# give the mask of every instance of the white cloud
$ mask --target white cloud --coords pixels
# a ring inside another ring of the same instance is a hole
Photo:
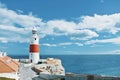
[[[28,42],[29,34],[27,34],[31,31],[32,27],[39,23],[40,24],[42,25],[43,23],[42,24],[42,19],[34,17],[35,16],[29,15],[24,15],[16,12],[12,10],[7,9],[4,4],[0,3],[0,21],[1,19],[0,24],[0,36],[3,37],[5,37],[3,38],[5,39],[1,38],[0,42],[4,43],[7,42]]]
[[[83,44],[81,43],[75,42],[77,43],[73,43],[78,46],[83,46]]]
[[[76,33],[84,35],[82,36],[74,37],[76,36],[69,38],[72,40],[86,40],[90,39],[94,37],[98,37],[99,35],[97,33],[87,29],[83,29],[83,30],[76,31]]]
[[[78,24],[74,22],[71,22],[63,20],[51,20],[47,22],[47,26],[49,26],[45,29],[48,29],[43,31],[46,31],[46,34],[60,36],[67,35],[65,36],[70,36],[70,39],[73,40],[86,40],[94,37],[98,37],[99,35],[94,31],[87,29],[78,29],[77,25],[78,27]],[[82,37],[80,36],[85,35]]]
[[[16,27],[16,29],[27,28],[33,27],[34,26],[39,23],[39,24],[43,24],[42,23],[40,18],[37,18],[33,16],[19,14],[14,11],[10,10],[9,10],[6,8],[0,8],[0,17],[1,21],[0,24],[7,26],[7,25]],[[11,28],[13,27],[8,27]],[[19,27],[21,28],[18,28]]]
[[[58,46],[65,46],[72,45],[83,46],[83,44],[82,43],[74,42],[65,42],[63,43],[59,43]]]
[[[77,25],[73,22],[69,22],[64,20],[51,20],[47,22],[47,25],[52,28],[54,29],[58,29],[58,33],[59,31],[65,33],[66,33],[70,34],[68,33],[76,33],[74,31]]]
[[[120,24],[120,16],[119,18],[120,14],[120,13],[115,13],[117,14],[107,15],[99,15],[95,14],[94,16],[84,16],[80,17],[82,18],[82,21],[78,24],[78,28],[84,29],[85,28],[90,29],[94,29],[99,32],[99,31],[103,31],[103,30],[110,33],[114,34],[120,30],[120,26],[119,27],[115,27],[117,26],[115,25],[119,23]]]
[[[66,46],[75,45],[79,46],[83,46],[83,44],[82,43],[74,42],[76,43],[70,42],[65,42],[63,43],[54,44],[44,43],[39,45],[44,46],[53,47]]]
[[[72,45],[83,46],[83,44],[78,42],[66,42],[62,43],[59,43],[58,46],[67,46]]]
[[[96,39],[97,40],[91,40],[86,42],[85,44],[89,44],[102,43],[109,43],[116,44],[120,44],[120,37],[115,38],[105,39],[100,40]]]
[[[0,42],[5,43],[7,43],[8,42],[6,38],[2,37],[0,37]]]
[[[87,40],[95,38],[99,38],[100,32],[104,31],[109,33],[110,35],[111,33],[114,35],[118,32],[120,31],[120,13],[113,14],[109,15],[99,15],[95,14],[94,16],[84,16],[80,17],[80,21],[77,23],[73,21],[69,21],[62,19],[64,20],[49,20],[45,22],[40,18],[33,16],[32,13],[28,14],[23,14],[23,11],[19,10],[18,11],[18,12],[11,10],[8,9],[5,4],[0,3],[0,37],[4,37],[6,40],[6,42],[28,42],[29,40],[30,32],[33,26],[38,25],[40,25],[40,27],[38,27],[38,31],[40,35],[40,38],[44,38],[46,35],[57,36],[65,36],[69,37],[70,40]],[[103,41],[96,39],[98,40],[87,41],[86,44],[94,43],[98,43],[107,42],[102,40]],[[72,45],[72,44],[80,46],[83,44],[73,43],[66,43],[63,45]],[[45,44],[43,45],[50,46],[55,46],[55,44],[53,45]],[[3,38],[2,40],[1,38],[0,42],[4,42]],[[58,45],[62,45],[62,43]]]
[[[57,45],[62,46],[72,45],[74,43],[68,42],[63,42],[65,43],[60,43]]]
[[[39,45],[43,46],[54,47],[58,46],[55,44],[44,43]]]
[[[10,31],[22,34],[24,33],[25,35],[26,31],[23,29],[25,28],[18,28],[14,26],[4,25],[1,24],[0,27],[1,31],[2,30]]]
[[[29,15],[26,15],[22,14],[23,12],[22,13],[18,13],[12,10],[10,10],[5,7],[0,7],[0,20],[1,18],[0,26],[0,30],[1,30],[0,34],[5,35],[3,36],[7,38],[11,38],[13,39],[8,39],[8,42],[21,42],[22,37],[24,37],[24,40],[23,38],[22,42],[26,42],[27,41],[28,43],[28,38],[27,40],[30,30],[31,32],[32,27],[36,25],[40,25],[40,27],[38,27],[39,32],[40,34],[40,38],[44,38],[46,35],[63,36],[68,36],[72,37],[71,36],[76,38],[80,38],[80,35],[86,35],[83,38],[85,37],[85,40],[88,39],[95,37],[98,37],[98,34],[95,32],[91,30],[85,29],[80,29],[82,30],[77,29],[77,25],[78,25],[77,23],[64,20],[50,20],[46,22],[43,22],[41,18],[38,18],[31,15],[33,14]],[[12,33],[12,34],[16,34],[19,38],[19,40],[15,40],[17,39],[12,35],[10,35]],[[6,32],[9,34],[9,36],[5,33]],[[4,31],[5,31],[5,32],[1,32]],[[9,33],[7,32],[10,32],[10,34]]]

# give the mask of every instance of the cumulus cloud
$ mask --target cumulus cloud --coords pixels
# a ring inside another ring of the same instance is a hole
[[[76,37],[76,36],[69,38],[72,40],[86,40],[90,39],[94,37],[98,37],[99,35],[97,33],[87,29],[83,29],[83,30],[76,31],[76,33],[79,33],[76,35],[81,34],[81,36]]]
[[[102,43],[109,43],[116,44],[120,44],[120,37],[115,38],[105,39],[100,40],[96,39],[97,40],[91,40],[86,42],[85,44],[89,44]]]
[[[117,35],[115,34],[120,31],[120,13],[117,13],[109,15],[100,15],[96,14],[93,16],[82,16],[80,17],[80,21],[74,22],[76,21],[68,21],[64,19],[60,20],[59,19],[53,20],[49,20],[45,22],[40,18],[33,16],[32,13],[28,14],[23,14],[24,12],[20,10],[16,11],[11,10],[7,8],[5,4],[0,3],[0,38],[0,42],[5,42],[3,43],[12,42],[28,42],[29,40],[30,30],[31,32],[32,27],[36,25],[38,25],[41,27],[38,27],[38,31],[40,38],[43,38],[48,35],[55,36],[65,36],[69,37],[70,40],[76,40],[76,43],[66,43],[62,42],[57,44],[50,44],[48,43],[44,44],[41,45],[45,46],[53,46],[72,45],[83,46],[83,44],[79,43],[77,43],[79,39],[80,40],[88,41],[84,44],[99,43],[107,43],[107,42],[111,43],[118,44],[117,39],[120,39],[118,38],[102,40],[97,39],[98,37],[99,39],[100,32],[107,32],[107,34]],[[93,38],[97,38],[95,39],[97,40],[93,40]],[[105,34],[104,36],[106,36]]]
[[[38,23],[42,24],[41,23],[41,19],[39,18],[37,18],[31,15],[26,15],[20,14],[12,10],[10,10],[6,8],[0,8],[0,12],[1,16],[0,14],[0,19],[2,19],[2,22],[1,23],[5,25],[6,25],[7,22],[7,25],[13,25],[18,24],[20,26],[25,27],[29,27],[34,25]]]
[[[73,22],[69,22],[64,20],[51,20],[47,22],[47,25],[55,30],[56,28],[56,34],[58,32],[59,34],[59,32],[68,33],[68,34],[71,33],[75,33],[75,29],[77,25]],[[57,30],[58,30],[59,31],[57,31]]]
[[[74,22],[67,21],[63,20],[51,20],[47,22],[47,27],[48,25],[47,29],[50,31],[47,31],[47,34],[52,35],[61,36],[65,35],[66,36],[70,36],[70,39],[73,40],[86,40],[94,37],[98,37],[100,35],[96,33],[96,32],[89,29],[84,29],[78,28],[78,24]]]
[[[43,22],[41,18],[38,18],[34,16],[31,13],[30,15],[22,14],[23,10],[21,14],[21,10],[18,11],[18,14],[16,11],[10,10],[6,7],[5,6],[4,4],[0,3],[1,7],[0,8],[0,21],[1,19],[0,26],[0,36],[4,36],[6,38],[7,42],[28,42],[28,38],[29,38],[28,36],[33,26],[38,25],[39,25],[38,30],[40,34],[40,38],[44,38],[46,35],[59,36],[67,36],[74,37],[78,38],[81,36],[79,35],[86,34],[84,35],[85,39],[88,39],[94,37],[98,37],[98,34],[95,32],[91,30],[85,29],[77,29],[77,26],[78,24],[72,21],[60,20],[50,20],[46,22]],[[76,38],[72,39],[74,40]],[[17,39],[16,37],[17,35]]]
[[[78,24],[78,28],[82,28],[82,29],[86,28],[89,29],[93,29],[99,32],[101,31],[105,31],[110,33],[115,34],[120,30],[120,26],[119,27],[115,27],[117,26],[115,25],[119,23],[120,24],[120,16],[119,18],[120,14],[120,13],[115,13],[117,14],[107,15],[99,15],[95,14],[94,16],[82,16],[82,18],[81,16],[82,20],[83,21]]]
[[[5,38],[1,38],[0,42],[3,42],[1,43],[6,42],[28,42],[28,34],[33,26],[34,26],[38,23],[40,23],[42,26],[42,22],[40,18],[37,18],[31,15],[26,15],[20,14],[12,10],[7,9],[4,4],[0,3],[0,21],[1,19],[0,24],[0,36]]]

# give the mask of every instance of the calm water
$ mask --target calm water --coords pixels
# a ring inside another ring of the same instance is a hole
[[[58,58],[62,60],[62,63],[65,68],[66,72],[80,73],[87,74],[99,74],[103,75],[116,76],[120,76],[120,55],[42,55],[41,58],[47,58],[49,57]],[[21,56],[12,56],[10,57],[17,58],[21,58]],[[29,56],[23,56],[22,57],[26,58]]]

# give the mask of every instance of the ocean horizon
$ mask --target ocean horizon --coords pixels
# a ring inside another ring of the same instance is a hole
[[[57,58],[62,60],[62,64],[64,67],[66,72],[68,72],[80,74],[95,74],[99,75],[112,76],[116,76],[120,77],[120,54],[114,54],[116,55],[111,54],[108,54],[104,55],[42,55],[40,56],[42,60],[43,59],[52,57],[53,58]],[[15,58],[27,58],[30,56],[26,55],[9,55],[10,57]]]

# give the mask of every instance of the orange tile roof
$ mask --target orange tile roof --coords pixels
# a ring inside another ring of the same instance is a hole
[[[3,56],[5,57],[0,57],[0,73],[4,73],[17,72],[19,68],[19,62],[15,61],[11,58],[7,56]]]

